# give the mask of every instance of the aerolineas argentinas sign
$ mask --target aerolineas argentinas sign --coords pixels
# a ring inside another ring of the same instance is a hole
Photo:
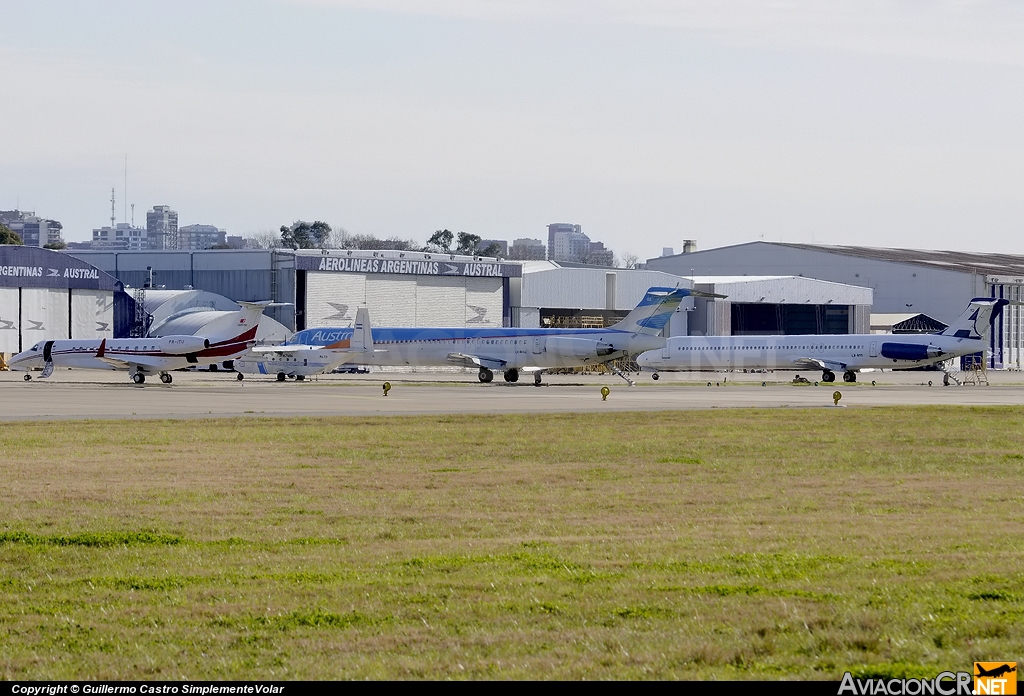
[[[471,262],[425,259],[398,259],[357,257],[297,255],[296,264],[298,270],[351,273],[483,277],[520,277],[522,273],[521,265],[495,262]]]

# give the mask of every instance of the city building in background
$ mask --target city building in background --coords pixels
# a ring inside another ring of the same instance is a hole
[[[92,241],[88,248],[108,250],[122,250],[141,251],[151,249],[148,229],[134,227],[128,223],[117,223],[114,227],[108,226],[92,229]],[[77,244],[72,248],[79,248]]]
[[[481,239],[477,247],[478,251],[481,251],[486,249],[493,244],[498,246],[498,251],[496,256],[503,258],[507,257],[509,246],[507,240],[491,239]]]
[[[514,239],[506,257],[515,260],[546,260],[547,247],[543,241],[539,239],[525,238]]]
[[[5,225],[20,236],[25,246],[39,247],[63,244],[61,223],[51,219],[41,218],[31,211],[11,210],[9,211],[0,211],[0,223]]]
[[[178,227],[178,214],[166,205],[153,206],[151,211],[147,212],[147,226],[149,249],[158,250],[168,249],[174,250],[179,248]]]
[[[227,246],[226,232],[212,225],[194,224],[178,228],[178,249],[201,250]]]
[[[581,226],[569,223],[552,223],[547,226],[548,231],[547,248],[547,258],[550,260],[555,260],[555,242],[556,234],[561,233],[567,234],[574,233],[582,234]]]

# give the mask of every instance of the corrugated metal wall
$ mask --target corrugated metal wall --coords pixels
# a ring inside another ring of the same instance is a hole
[[[502,325],[502,278],[467,278],[459,276],[401,276],[376,274],[322,273],[309,271],[307,275],[306,306],[306,327],[349,325],[354,320],[356,309],[361,306],[368,307],[373,326],[472,326],[482,327]]]
[[[71,338],[95,339],[114,338],[114,326],[113,297],[111,292],[97,290],[71,289]]]
[[[0,288],[0,352],[7,353],[17,353],[20,349],[19,339],[20,335],[19,308],[19,288]]]

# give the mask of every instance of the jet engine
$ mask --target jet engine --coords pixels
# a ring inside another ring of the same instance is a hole
[[[922,360],[933,360],[938,358],[944,353],[941,349],[932,345],[889,342],[883,342],[881,348],[881,355],[886,358],[897,360],[919,361]]]
[[[181,355],[198,352],[210,347],[210,343],[208,339],[199,336],[189,335],[175,335],[158,338],[158,347],[165,353],[175,355]]]
[[[582,358],[593,358],[607,356],[615,352],[614,347],[606,342],[592,339],[563,336],[549,336],[546,340],[546,351],[556,353],[567,357]]]

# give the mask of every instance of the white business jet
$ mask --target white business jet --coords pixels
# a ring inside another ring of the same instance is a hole
[[[193,334],[121,339],[67,339],[42,341],[13,357],[9,364],[11,370],[29,370],[43,368],[42,378],[50,377],[55,367],[102,370],[126,370],[136,384],[144,383],[147,375],[158,374],[163,384],[170,384],[173,378],[169,372],[202,362],[224,362],[229,369],[232,360],[245,353],[253,345],[264,308],[271,303],[240,302],[241,309],[237,311],[200,311],[189,314],[189,322],[198,328]],[[31,380],[31,375],[26,373],[25,380]]]
[[[982,352],[987,348],[986,334],[1008,300],[995,298],[974,298],[964,313],[948,328],[937,334],[873,334],[750,336],[681,336],[669,338],[662,350],[644,352],[637,360],[642,369],[653,370],[657,380],[659,370],[781,369],[821,369],[823,382],[834,382],[836,372],[842,372],[844,382],[856,382],[857,371],[865,369],[922,367],[964,355]]]

